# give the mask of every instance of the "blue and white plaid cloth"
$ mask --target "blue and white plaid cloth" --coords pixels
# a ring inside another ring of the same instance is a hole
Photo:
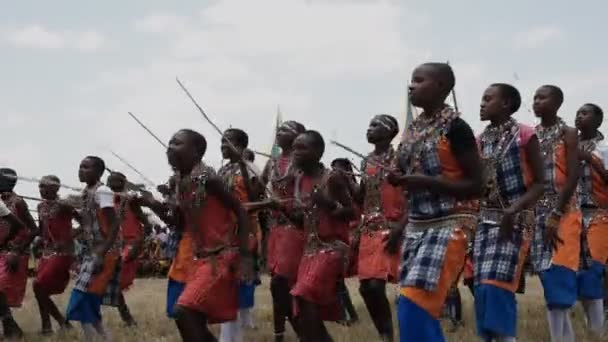
[[[536,211],[536,228],[534,231],[533,239],[530,251],[531,262],[533,267],[534,272],[539,273],[550,268],[552,261],[553,252],[550,246],[546,245],[544,241],[545,227],[546,218],[550,214],[552,209],[542,206],[537,206]]]
[[[75,284],[74,288],[83,292],[87,292],[90,284],[94,276],[93,272],[94,270],[94,258],[91,254],[85,256],[80,264],[80,268],[75,280]],[[106,290],[102,299],[102,304],[110,306],[118,306],[121,289],[120,288],[120,283],[121,263],[119,259],[116,265],[111,279],[106,288]]]
[[[435,220],[423,221],[412,221],[411,219],[406,228],[406,235],[402,245],[402,261],[400,267],[400,287],[414,287],[429,291],[435,291],[437,287],[443,266],[448,244],[456,228],[459,228],[463,226],[461,218],[456,215]]]
[[[473,252],[474,275],[476,284],[484,280],[494,280],[506,282],[510,282],[514,279],[518,266],[520,250],[522,246],[524,231],[520,225],[516,224],[513,230],[513,237],[511,241],[499,241],[499,237],[500,223],[502,219],[502,212],[498,210],[487,210],[481,209],[478,225],[475,234]]]

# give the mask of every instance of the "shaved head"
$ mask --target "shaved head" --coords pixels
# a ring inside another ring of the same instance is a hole
[[[443,84],[443,88],[446,94],[447,94],[454,88],[455,84],[455,76],[453,70],[449,64],[444,63],[428,62],[430,63],[425,63],[420,66],[424,67],[431,71],[433,75],[437,80]]]

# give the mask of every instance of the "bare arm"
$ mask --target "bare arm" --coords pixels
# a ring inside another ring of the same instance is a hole
[[[25,201],[20,201],[17,205],[17,209],[19,212],[19,216],[23,218],[23,222],[25,226],[29,233],[27,239],[18,247],[21,252],[25,251],[33,240],[39,233],[38,227],[36,224],[34,219],[31,214]]]
[[[577,185],[580,172],[580,168],[578,162],[578,136],[576,130],[570,127],[566,127],[564,133],[565,151],[566,157],[567,177],[563,188],[560,192],[558,196],[557,209],[563,213],[566,207],[573,195]]]

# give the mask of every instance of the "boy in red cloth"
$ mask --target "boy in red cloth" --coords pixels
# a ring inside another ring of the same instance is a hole
[[[118,308],[121,318],[127,326],[135,326],[136,322],[131,314],[125,301],[123,292],[129,288],[133,283],[138,269],[138,257],[141,251],[144,240],[144,227],[149,224],[147,218],[142,211],[139,205],[127,191],[127,179],[125,175],[119,172],[113,172],[108,177],[107,184],[114,193],[114,204],[120,224],[120,231],[123,245],[121,254],[122,260],[120,282],[120,294]]]
[[[70,269],[74,260],[74,246],[72,230],[72,219],[81,219],[73,207],[59,199],[58,193],[60,186],[60,179],[53,175],[42,177],[39,187],[42,202],[37,205],[38,217],[42,240],[42,256],[39,263],[36,276],[33,284],[33,288],[39,307],[42,327],[41,334],[46,335],[53,334],[51,316],[55,319],[61,328],[71,328],[50,297],[64,292],[70,280]]]
[[[26,202],[14,192],[18,174],[13,169],[0,169],[0,198],[11,213],[0,218],[0,318],[2,322],[5,338],[12,338],[22,336],[22,331],[11,315],[10,307],[20,307],[25,295],[27,280],[27,266],[29,258],[29,246],[37,231],[36,225],[28,209]]]
[[[292,316],[292,299],[289,292],[295,281],[300,260],[303,252],[305,241],[305,234],[289,221],[286,215],[277,210],[272,210],[269,219],[270,232],[267,241],[267,268],[271,278],[270,290],[272,295],[273,305],[274,333],[276,342],[281,342],[284,338],[286,317],[288,319],[297,335],[299,330],[296,322]],[[293,173],[292,159],[293,143],[296,137],[305,131],[305,126],[295,121],[286,121],[278,129],[276,135],[276,142],[281,150],[281,156],[269,160],[263,172],[262,178],[271,192],[279,200],[287,198],[286,187],[287,176]]]
[[[322,137],[317,131],[306,131],[298,136],[293,144],[294,153],[293,158],[294,165],[298,171],[290,178],[287,190],[293,197],[293,205],[283,208],[284,212],[308,235],[304,254],[300,263],[296,282],[290,292],[295,298],[297,306],[295,310],[301,330],[301,341],[332,341],[322,321],[340,321],[343,317],[343,309],[338,298],[338,283],[342,281],[346,270],[348,247],[348,224],[355,217],[352,202],[345,179],[341,174],[329,172],[320,162],[326,146]]]
[[[248,249],[248,240],[249,234],[247,214],[238,201],[225,187],[221,179],[209,173],[201,163],[207,147],[206,139],[199,133],[188,129],[179,130],[171,139],[167,151],[168,162],[177,170],[177,213],[184,228],[191,236],[194,260],[190,266],[185,286],[176,304],[177,325],[183,340],[187,342],[212,341],[216,340],[208,328],[208,324],[225,322],[236,319],[238,307],[238,297],[239,275],[247,281],[252,277],[253,262]],[[147,195],[142,202],[159,213],[167,212],[167,207]]]
[[[376,328],[383,341],[393,341],[393,333],[392,316],[389,302],[386,296],[386,282],[396,283],[398,279],[399,258],[398,253],[399,243],[406,221],[406,207],[404,189],[400,186],[393,186],[387,181],[388,169],[395,159],[396,153],[391,143],[399,131],[397,120],[393,117],[388,115],[377,115],[371,120],[367,133],[367,139],[375,148],[362,163],[362,178],[360,192],[357,197],[363,207],[363,216],[360,228],[360,239],[358,259],[358,274],[360,281],[360,292]]]

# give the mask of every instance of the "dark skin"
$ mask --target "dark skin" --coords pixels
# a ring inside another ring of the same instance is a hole
[[[383,155],[388,151],[394,138],[394,132],[392,132],[383,125],[381,123],[378,118],[374,118],[370,123],[366,136],[369,143],[374,145],[374,150],[373,154],[378,155]],[[400,221],[391,229],[390,234],[386,236],[386,242],[385,251],[389,254],[393,255],[397,253],[399,248],[399,243],[403,233],[407,219],[407,213],[404,213]],[[366,188],[364,179],[361,179],[360,192],[357,197],[362,205],[365,195],[365,190]]]
[[[400,172],[392,172],[389,176],[389,182],[394,185],[400,184],[410,191],[416,191],[424,189],[436,193],[442,193],[452,196],[457,199],[469,199],[479,197],[483,192],[482,177],[482,168],[478,152],[476,148],[471,149],[457,153],[454,156],[463,174],[462,178],[458,180],[451,180],[441,176],[431,176],[419,174],[404,175]],[[423,65],[414,70],[410,86],[410,97],[412,105],[424,108],[423,116],[430,118],[438,115],[445,106],[444,102],[451,89],[445,80],[431,66]]]
[[[564,214],[576,188],[580,172],[580,168],[578,162],[578,135],[576,129],[567,126],[564,127],[563,138],[565,145],[566,167],[567,176],[565,184],[558,194],[557,205],[556,210]],[[545,87],[541,87],[535,93],[533,106],[535,114],[541,118],[541,125],[545,127],[549,127],[556,124],[558,120],[557,112],[561,105],[561,101],[556,95],[551,88]],[[546,227],[549,232],[545,242],[551,244],[555,249],[557,246],[557,234],[560,217],[554,212],[547,217]]]
[[[65,319],[46,291],[36,283],[34,283],[34,291],[39,308],[42,326],[42,334],[48,334],[52,333],[51,315],[62,328],[71,328],[71,325]],[[39,185],[40,194],[42,199],[49,201],[58,201],[59,182],[57,180],[44,177]],[[74,209],[70,206],[61,202],[60,203],[60,210],[73,216],[77,215]],[[41,220],[39,220],[39,226],[42,228],[45,223]],[[55,246],[60,249],[67,248],[63,246]]]
[[[392,315],[389,301],[386,295],[386,281],[383,279],[366,279],[360,281],[360,286],[359,291],[369,312],[375,327],[385,341],[393,341],[393,336]],[[395,134],[384,125],[377,116],[371,121],[366,135],[368,142],[374,146],[373,154],[380,156],[385,154],[389,149]],[[386,243],[385,248],[385,252],[392,255],[398,253],[399,242],[403,234],[407,217],[405,212],[400,221],[393,225],[389,233],[385,238]],[[362,206],[366,195],[366,188],[365,179],[362,178],[359,192],[356,197]]]
[[[248,280],[253,278],[253,264],[247,248],[247,244],[249,232],[247,215],[237,199],[228,192],[219,178],[210,178],[207,182],[207,190],[209,195],[215,196],[225,206],[236,214],[240,245],[241,263],[241,277]],[[190,175],[195,166],[199,164],[204,154],[200,147],[196,146],[186,131],[179,131],[171,138],[167,151],[168,161],[181,175]],[[178,318],[176,322],[183,340],[188,342],[211,341],[216,340],[207,328],[207,320],[205,314],[177,305],[176,310]],[[152,208],[158,208],[163,207],[160,203],[148,196],[144,202]],[[200,236],[197,228],[192,225],[188,227],[194,236]],[[199,215],[191,211],[186,215]]]
[[[512,240],[514,223],[514,216],[522,210],[533,207],[544,192],[544,172],[542,159],[538,139],[534,135],[529,141],[525,149],[526,157],[532,172],[533,182],[524,195],[503,210],[503,217],[500,226],[499,238],[501,241]],[[482,121],[490,121],[490,126],[498,126],[508,121],[512,114],[511,108],[512,104],[510,100],[502,95],[498,87],[491,86],[487,88],[482,97],[480,108],[480,117]]]
[[[95,272],[97,273],[101,271],[103,266],[103,259],[114,243],[117,239],[120,225],[115,211],[113,207],[101,208],[101,214],[109,225],[110,230],[108,235],[102,243],[96,247],[94,251],[96,262]],[[94,161],[88,158],[84,158],[80,164],[78,173],[79,179],[82,183],[86,183],[87,188],[92,188],[98,184],[104,171],[97,168]]]
[[[597,137],[599,133],[598,130],[601,125],[602,121],[600,117],[594,113],[594,108],[588,105],[583,105],[577,112],[575,123],[576,127],[579,131],[581,140],[590,140]],[[608,183],[608,172],[605,168],[601,160],[593,157],[591,152],[580,149],[578,150],[579,156],[579,160],[587,162],[593,169],[601,175],[604,180]]]
[[[328,178],[327,191],[315,190],[312,195],[312,201],[329,212],[333,216],[347,221],[353,218],[354,209],[352,207],[352,201],[346,185],[343,181],[343,177],[335,175]],[[302,134],[293,143],[294,152],[293,156],[295,165],[307,176],[315,178],[320,178],[323,174],[323,170],[320,166],[319,162],[322,155],[322,151],[316,150],[312,138],[308,135]],[[301,335],[302,341],[332,341],[319,315],[319,310],[317,305],[302,298],[297,298],[301,310],[298,318],[301,329]]]
[[[16,204],[16,207],[14,212],[4,217],[10,224],[10,228],[9,233],[5,241],[11,241],[18,234],[20,230],[26,228],[29,232],[28,237],[23,241],[19,243],[13,243],[13,251],[6,254],[6,261],[9,272],[16,272],[18,269],[21,255],[23,255],[26,249],[34,238],[38,229],[30,212],[26,203],[23,199],[19,199]],[[20,328],[10,314],[10,310],[5,293],[0,292],[0,312],[4,317],[2,321],[5,337],[10,338],[21,336],[23,334]],[[0,175],[0,187],[2,194],[2,200],[6,200],[10,196],[14,196],[13,192],[16,182],[14,178],[16,174],[10,174],[6,177]]]
[[[282,157],[290,157],[293,151],[293,147],[292,146],[297,134],[286,127],[282,126],[277,130],[276,139],[277,144],[281,149],[281,153]],[[266,184],[268,183],[270,175],[270,163],[267,163],[263,171],[262,178],[263,183]]]

